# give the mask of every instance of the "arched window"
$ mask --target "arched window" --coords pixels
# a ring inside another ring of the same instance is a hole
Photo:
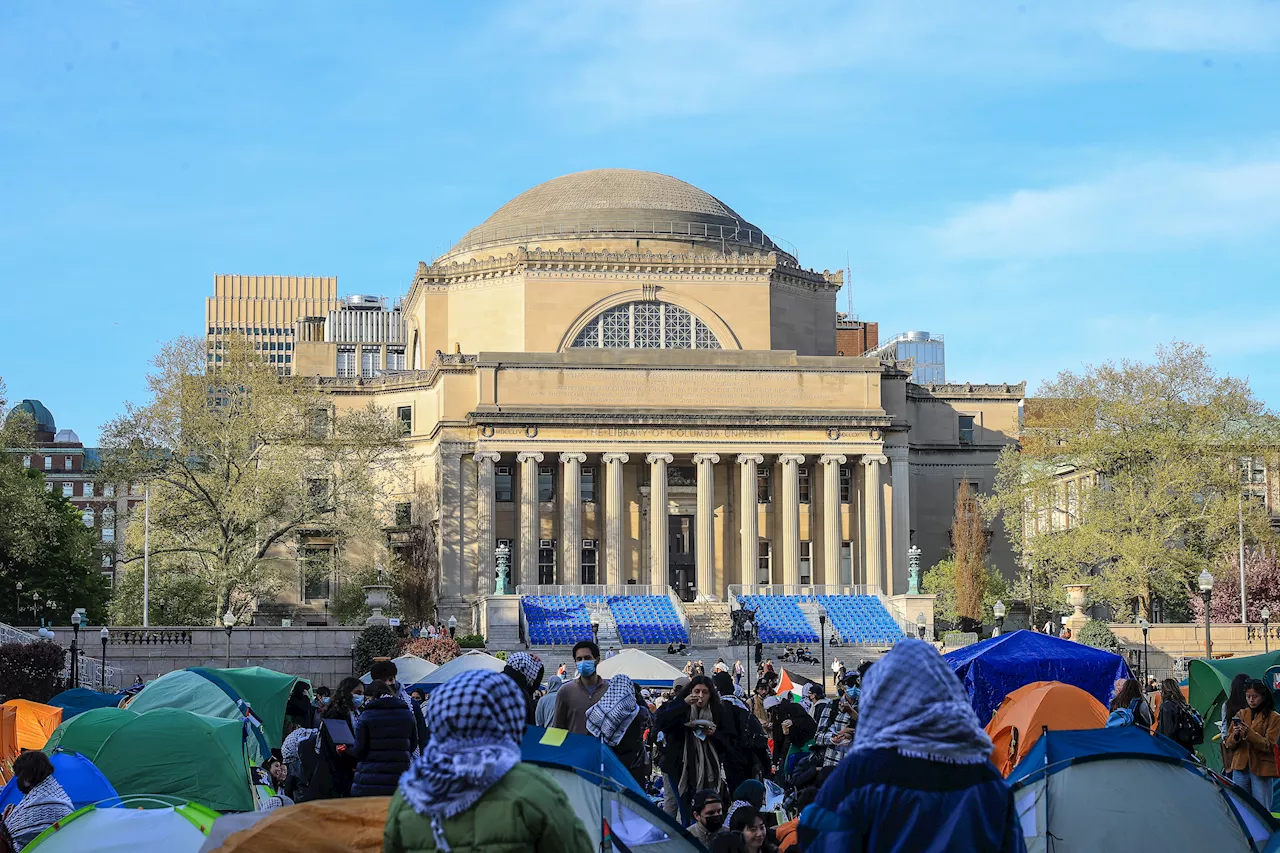
[[[670,303],[646,301],[629,303],[608,309],[595,318],[577,334],[571,346],[575,348],[621,348],[720,349],[721,345],[713,332],[700,320],[685,309]]]

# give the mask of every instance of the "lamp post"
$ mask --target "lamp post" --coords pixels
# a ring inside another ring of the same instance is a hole
[[[233,629],[236,621],[236,616],[229,607],[223,617],[223,625],[227,636],[226,655],[226,668],[231,668],[231,645]]]
[[[593,642],[598,645],[599,617],[594,614],[591,618],[590,622],[593,638]]]
[[[1268,629],[1270,614],[1269,606],[1268,608],[1265,604],[1260,613],[1263,625],[1264,653],[1269,653],[1269,644]]]
[[[43,619],[40,615],[39,611],[40,593],[37,591],[33,591],[32,596],[32,602],[33,622],[38,621],[40,622],[40,626],[43,627]]]
[[[824,686],[826,679],[825,648],[825,626],[827,618],[827,611],[824,605],[819,604],[817,610],[820,627],[821,662]]]
[[[754,641],[755,637],[755,612],[751,609],[745,609],[744,626],[746,633],[747,643],[749,644],[748,657],[748,693],[750,694],[752,690],[752,677],[755,667],[752,657],[752,653],[755,645]]]
[[[100,631],[100,638],[102,650],[100,688],[105,693],[106,665],[106,654],[107,646],[110,636],[109,628],[103,626]]]
[[[1007,611],[1006,607],[1000,599],[993,606],[993,611],[995,619],[995,631],[994,636],[998,636],[1002,634],[1003,624]]]
[[[70,670],[71,682],[70,687],[79,687],[78,674],[78,634],[80,627],[82,618],[80,613],[77,611],[72,614],[70,621],[73,629],[73,642],[71,648],[71,666]]]
[[[916,621],[919,638],[922,642],[925,638],[927,624],[926,617],[922,611],[917,614]]]
[[[1214,583],[1213,575],[1206,569],[1198,576],[1198,583],[1202,596],[1205,614],[1205,652],[1206,660],[1211,660],[1211,602]]]
[[[455,637],[457,624],[457,620],[455,615],[451,615],[447,622],[448,627],[451,639]],[[594,634],[594,627],[593,632]]]
[[[17,581],[15,585],[15,624],[21,624],[21,613],[20,598],[23,588],[23,584],[21,581]]]
[[[1145,692],[1149,675],[1148,658],[1148,631],[1150,627],[1150,622],[1145,618],[1141,618],[1138,623],[1142,631],[1143,639],[1143,648],[1141,665],[1143,690]]]

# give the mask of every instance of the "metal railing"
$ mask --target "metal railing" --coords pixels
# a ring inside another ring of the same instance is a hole
[[[799,596],[803,597],[873,595],[883,598],[877,585],[826,585],[784,584],[734,584],[729,586],[729,596],[735,607],[739,595],[752,595]]]
[[[122,670],[109,665],[105,668],[106,677],[104,682],[102,662],[88,656],[88,646],[79,649],[82,654],[78,655],[76,686],[95,690],[105,688],[121,689],[122,685]],[[0,622],[0,643],[30,644],[41,641],[40,637]],[[66,648],[67,658],[60,676],[65,684],[70,682],[71,672],[69,648]],[[85,636],[90,636],[86,631]]]
[[[465,251],[493,244],[535,237],[582,237],[620,235],[668,236],[757,246],[766,251],[779,250],[798,260],[796,249],[789,241],[772,239],[760,231],[735,225],[670,220],[633,218],[618,220],[601,220],[578,222],[553,222],[520,223],[507,226],[494,226],[470,231],[453,247],[452,251]]]
[[[522,585],[516,586],[516,594],[523,596],[653,596],[668,594],[668,587],[657,585],[633,585],[629,584],[599,585]]]
[[[192,632],[188,630],[166,629],[127,630],[112,631],[109,642],[114,645],[192,645]]]

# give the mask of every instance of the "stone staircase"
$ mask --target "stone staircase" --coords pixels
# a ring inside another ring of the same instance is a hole
[[[716,646],[727,641],[731,634],[732,622],[729,602],[704,600],[683,603],[682,607],[687,621],[691,644],[698,646]]]
[[[591,616],[598,621],[597,643],[602,652],[610,647],[621,648],[622,644],[618,635],[616,622],[608,605],[604,603],[590,605]]]

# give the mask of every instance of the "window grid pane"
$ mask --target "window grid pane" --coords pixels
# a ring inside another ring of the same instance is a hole
[[[571,348],[633,348],[720,349],[721,345],[709,328],[684,308],[668,303],[646,302],[634,302],[608,309],[585,326],[574,338]]]

